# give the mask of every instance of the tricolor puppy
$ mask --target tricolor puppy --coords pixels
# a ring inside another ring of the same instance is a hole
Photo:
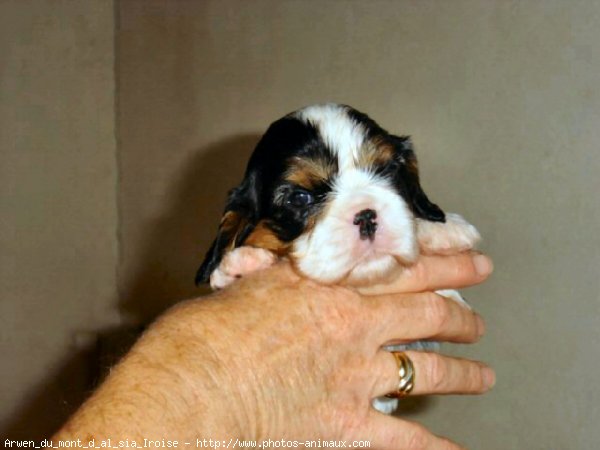
[[[415,262],[419,254],[449,254],[471,249],[479,239],[478,231],[458,214],[446,214],[426,196],[420,184],[416,158],[409,137],[390,134],[366,115],[348,106],[335,104],[308,106],[274,122],[262,137],[249,161],[243,181],[230,192],[218,234],[196,276],[197,283],[209,281],[213,288],[223,288],[245,274],[270,266],[279,258],[287,257],[301,274],[323,283],[338,283],[357,286],[383,281]],[[446,291],[441,293],[463,303],[459,293]],[[385,406],[381,402],[375,407],[388,411],[396,404],[392,401]]]
[[[196,283],[210,281],[212,288],[222,288],[245,274],[273,264],[278,257],[287,257],[303,275],[321,282],[363,285],[382,280],[415,261],[420,252],[430,254],[447,254],[471,249],[480,237],[477,230],[457,214],[446,214],[426,196],[420,185],[416,159],[410,139],[389,134],[366,115],[344,105],[326,104],[310,106],[290,114],[273,123],[261,139],[249,161],[243,181],[230,192],[218,234],[196,276]]]

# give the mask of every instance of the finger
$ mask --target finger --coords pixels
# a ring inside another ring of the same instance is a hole
[[[273,276],[278,278],[282,282],[292,284],[298,282],[301,278],[300,274],[296,271],[288,259],[280,259],[274,264],[268,268],[260,272],[258,276],[264,277],[268,271]],[[255,274],[250,274],[246,276],[251,276]]]
[[[495,375],[492,369],[480,362],[446,356],[434,353],[411,351],[406,352],[414,367],[414,387],[409,395],[438,394],[481,394],[490,390],[495,382]],[[397,390],[399,382],[398,366],[394,357],[388,351],[382,350],[375,357],[375,371],[379,374],[373,393],[374,398]]]
[[[370,295],[388,293],[404,293],[430,291],[440,289],[455,289],[475,285],[484,281],[493,271],[493,264],[490,258],[482,254],[474,252],[469,252],[448,256],[430,256],[422,255],[414,265],[405,269],[394,279],[389,282],[362,287],[358,289],[362,294]]]
[[[460,343],[473,343],[479,340],[485,330],[483,319],[476,313],[452,300],[434,293],[424,293],[400,296],[386,295],[373,297],[367,300],[375,310],[374,320],[379,324],[376,330],[378,342],[405,342],[426,339],[430,339]]]
[[[419,424],[394,417],[382,414],[373,410],[369,414],[367,425],[367,430],[360,430],[361,433],[370,437],[371,448],[389,449],[424,450],[422,449],[435,450],[459,450],[463,448],[448,440],[434,435],[424,427]]]

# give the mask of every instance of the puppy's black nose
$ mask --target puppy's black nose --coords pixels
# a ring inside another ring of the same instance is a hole
[[[374,240],[374,236],[377,229],[377,224],[375,220],[378,217],[375,211],[371,209],[365,209],[355,214],[353,224],[359,226],[360,239],[363,240],[369,239],[370,241]]]

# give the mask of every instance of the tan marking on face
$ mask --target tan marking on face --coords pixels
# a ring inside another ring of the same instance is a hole
[[[247,226],[248,220],[235,211],[227,211],[223,216],[221,220],[219,229],[221,234],[224,234],[227,238],[228,243],[227,247],[230,251],[235,247],[235,243],[237,239],[238,234]]]
[[[290,251],[290,244],[280,240],[272,229],[267,225],[266,221],[262,220],[257,225],[244,242],[243,245],[261,248],[269,250],[275,253],[279,256],[284,256]]]
[[[379,138],[374,138],[365,144],[361,149],[358,156],[357,166],[361,168],[368,168],[387,164],[394,158],[394,150],[393,146]]]
[[[237,212],[233,211],[227,211],[222,217],[220,222],[220,226],[221,230],[226,231],[230,231],[237,227],[237,226],[241,220],[241,216]]]
[[[304,188],[310,190],[318,185],[328,181],[334,174],[335,167],[324,159],[319,158],[313,159],[297,158],[293,158],[290,163],[290,166],[285,175],[285,179],[289,182]]]

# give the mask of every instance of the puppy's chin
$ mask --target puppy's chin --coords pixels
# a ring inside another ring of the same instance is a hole
[[[354,266],[349,272],[333,277],[329,273],[325,274],[319,273],[312,271],[309,274],[302,270],[302,265],[292,257],[289,258],[292,263],[298,272],[303,275],[325,284],[337,284],[355,287],[360,287],[389,282],[400,275],[400,273],[412,263],[389,254],[379,254],[366,257]]]
[[[341,284],[358,287],[375,283],[382,283],[398,275],[402,267],[394,256],[389,254],[378,254],[374,255],[370,255],[356,265],[341,282]]]
[[[314,264],[314,260],[307,259],[312,262],[308,264],[306,259],[301,257],[297,254],[291,253],[288,257],[299,273],[307,277],[325,284],[338,284],[356,287],[387,282],[398,276],[404,268],[413,264],[417,254],[405,254],[401,257],[390,253],[372,250],[362,251],[357,249],[360,245],[353,247],[353,251],[346,252],[353,255],[353,259],[343,258],[320,259],[320,264]],[[334,246],[339,249],[344,246]]]

